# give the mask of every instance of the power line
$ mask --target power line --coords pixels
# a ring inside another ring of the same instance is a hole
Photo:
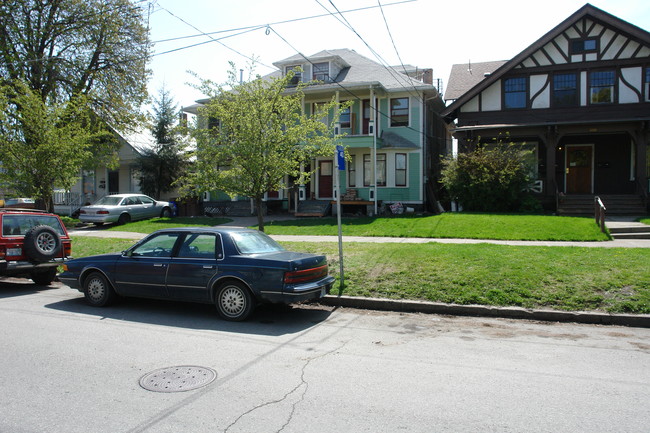
[[[330,3],[341,17],[340,19],[332,12],[323,5],[319,0],[315,0],[322,8],[329,12],[329,14],[335,18],[356,35],[366,46],[379,62],[383,66],[402,88],[421,102],[423,102],[414,86],[411,78],[406,75],[405,76],[398,72],[398,75],[395,75],[396,72],[377,51],[373,49],[367,41],[360,35],[334,3],[332,0],[328,0]],[[402,78],[413,88],[414,92],[413,92],[402,83],[401,78]],[[345,22],[341,21],[342,18]]]
[[[245,30],[256,28],[290,23],[313,19],[326,17],[331,15],[328,10],[328,13],[284,20],[280,21],[231,29],[204,33],[205,32],[198,34],[183,36],[155,41],[155,43],[160,43],[192,38],[205,36],[222,33]],[[369,6],[354,9],[344,10],[345,13],[357,12],[377,8],[380,6]],[[418,0],[403,0],[395,2],[384,4],[384,7],[414,2]],[[164,9],[162,5],[160,9]]]

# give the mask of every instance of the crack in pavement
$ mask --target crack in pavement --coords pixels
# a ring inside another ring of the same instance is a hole
[[[262,408],[281,403],[287,400],[292,395],[302,388],[302,391],[299,397],[293,404],[287,420],[276,433],[282,432],[291,422],[295,413],[297,406],[303,401],[309,387],[309,383],[305,378],[305,373],[308,366],[314,361],[330,355],[340,350],[351,341],[349,340],[336,348],[308,359],[301,368],[300,382],[296,386],[286,393],[281,398],[263,403],[254,407],[238,416],[234,421],[223,430],[223,433],[226,433],[244,418],[249,415]]]

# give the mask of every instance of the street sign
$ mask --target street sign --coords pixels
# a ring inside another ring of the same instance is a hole
[[[345,170],[345,158],[344,149],[342,145],[337,145],[336,148],[337,157],[338,161],[338,168],[341,172]]]

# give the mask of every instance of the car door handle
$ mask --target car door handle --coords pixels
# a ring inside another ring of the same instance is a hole
[[[205,265],[204,264],[203,269],[212,269],[215,267],[211,265]]]
[[[152,265],[155,267],[165,267],[165,264],[160,263],[156,263]]]

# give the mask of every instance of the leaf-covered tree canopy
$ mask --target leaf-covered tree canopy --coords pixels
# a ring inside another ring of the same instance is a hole
[[[334,119],[338,116],[335,100],[321,106],[319,112],[306,115],[302,109],[303,85],[293,87],[287,92],[293,76],[291,72],[281,78],[265,79],[258,77],[242,83],[238,83],[236,69],[233,65],[227,85],[221,86],[206,80],[202,80],[200,88],[210,99],[199,111],[200,123],[192,132],[197,146],[193,172],[184,181],[186,188],[192,189],[194,193],[221,190],[232,196],[242,196],[254,199],[258,214],[258,227],[263,231],[262,201],[265,193],[286,188],[286,176],[306,181],[310,174],[306,169],[313,158],[320,156],[333,156],[336,138],[333,132],[334,121],[328,124],[322,121],[329,111],[334,112]]]
[[[146,65],[149,58],[150,44],[141,3],[130,0],[3,0],[0,4],[0,80],[5,83],[24,82],[31,89],[39,92],[45,102],[62,102],[82,94],[88,97],[94,111],[99,117],[113,126],[119,127],[135,122],[140,112],[140,107],[147,97],[146,85],[149,74]]]
[[[48,209],[52,209],[52,190],[55,186],[69,188],[83,168],[114,161],[118,144],[108,133],[110,127],[124,132],[144,119],[139,109],[147,97],[146,84],[149,73],[146,68],[150,49],[150,43],[141,3],[133,0],[3,0],[0,5],[0,109],[4,113],[0,131],[0,163],[4,171],[5,186],[18,194],[32,196],[44,200]]]

